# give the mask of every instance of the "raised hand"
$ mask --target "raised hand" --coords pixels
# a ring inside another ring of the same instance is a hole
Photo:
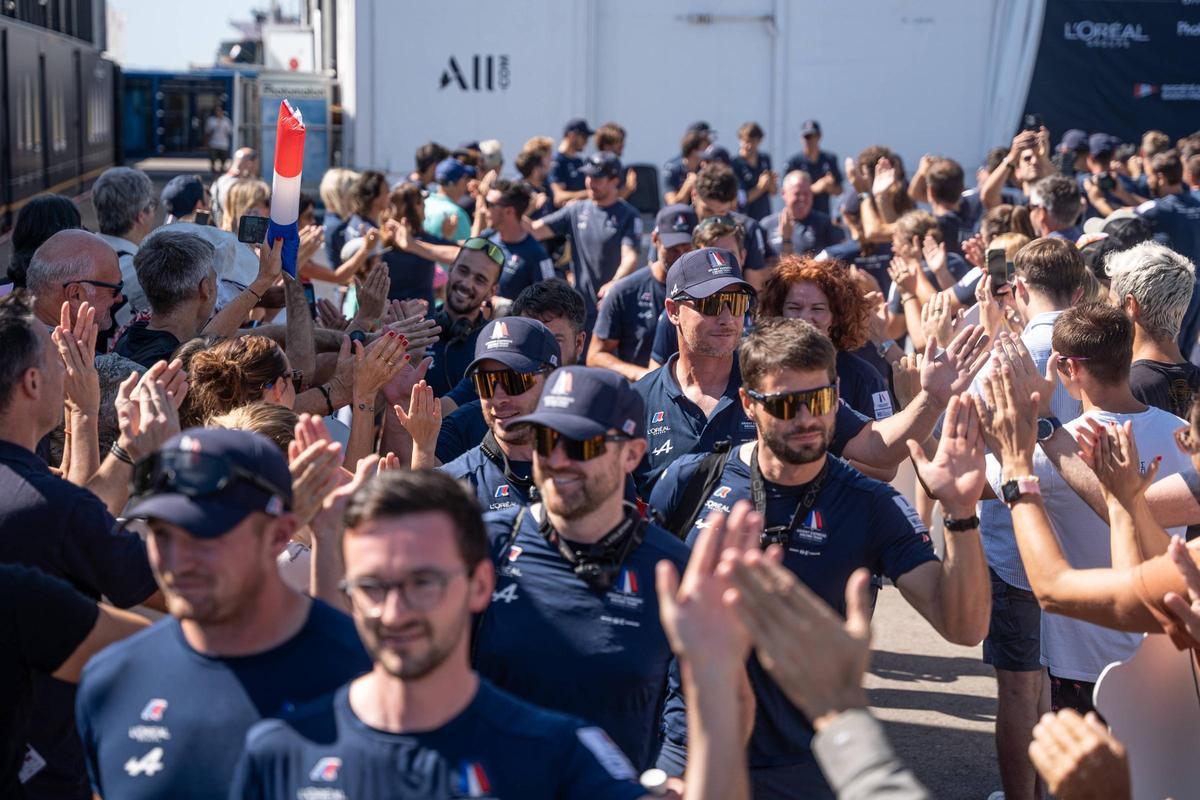
[[[938,340],[934,337],[927,341],[921,373],[921,387],[939,404],[947,404],[952,396],[967,390],[975,376],[988,360],[988,337],[980,326],[968,325],[947,345],[943,353],[937,354]]]
[[[922,306],[921,315],[922,328],[926,341],[935,340],[941,342],[948,342],[952,340],[955,321],[948,292],[937,292],[930,297],[929,301]]]
[[[1044,375],[1039,372],[1033,359],[1023,341],[1017,336],[1010,334],[1004,334],[998,337],[994,352],[993,363],[1006,366],[1010,369],[1016,397],[1023,398],[1038,394],[1041,402],[1036,410],[1038,415],[1044,416],[1050,413],[1050,400],[1057,386],[1057,366],[1059,359],[1058,353],[1052,353],[1048,361]]]
[[[257,275],[250,287],[257,295],[261,295],[276,283],[282,273],[282,254],[283,238],[278,238],[271,246],[259,245],[259,267]]]
[[[373,328],[378,322],[382,315],[390,286],[390,278],[387,265],[381,261],[371,268],[365,279],[356,279],[356,291],[359,304],[359,310],[356,318],[369,328]]]
[[[388,382],[392,380],[411,357],[404,351],[408,341],[394,332],[389,331],[364,348],[361,343],[355,342],[354,359],[353,397],[356,404],[372,405],[377,394]]]
[[[399,402],[392,407],[401,424],[413,439],[416,449],[428,452],[435,447],[442,422],[441,415],[441,406],[434,395],[433,389],[423,380],[419,380],[412,388],[407,410]]]
[[[947,269],[947,252],[945,243],[936,241],[932,235],[927,233],[921,245],[921,250],[930,271],[934,273],[940,273]]]
[[[406,360],[395,376],[382,387],[384,397],[390,404],[394,404],[406,402],[410,399],[412,388],[423,379],[433,360],[431,356],[422,359],[415,367],[411,359]]]
[[[176,406],[168,392],[168,383],[162,379],[165,369],[154,370],[166,362],[159,362],[140,378],[135,371],[119,385],[115,402],[119,432],[117,443],[135,462],[153,453],[168,439],[181,430]]]
[[[920,375],[923,358],[920,353],[905,354],[892,365],[893,381],[893,390],[898,403],[898,409],[904,409],[920,391]]]
[[[328,299],[322,298],[317,300],[316,308],[320,325],[325,328],[335,330],[345,330],[350,321],[342,315],[340,308]]]
[[[299,242],[297,258],[297,264],[302,265],[307,263],[324,245],[324,231],[319,225],[309,225],[299,232]]]
[[[1129,765],[1124,746],[1110,734],[1106,726],[1092,712],[1084,719],[1074,709],[1066,708],[1055,714],[1045,714],[1033,729],[1033,740],[1029,747],[1029,755],[1051,793],[1060,800],[1089,800],[1102,797],[1108,800],[1128,800],[1131,792]]]
[[[871,190],[872,194],[876,196],[884,194],[892,188],[896,182],[896,170],[888,158],[884,157],[878,160],[875,166],[874,177]]]
[[[976,411],[968,395],[952,397],[949,401],[937,450],[932,459],[927,459],[919,443],[909,438],[907,445],[921,480],[932,496],[941,502],[947,514],[957,519],[973,516],[986,481],[985,450]]]
[[[1164,595],[1164,605],[1182,622],[1193,641],[1200,642],[1200,572],[1190,554],[1188,547],[1180,537],[1173,537],[1168,547],[1168,555],[1184,579],[1186,587],[1186,597],[1172,592]]]
[[[977,234],[962,242],[963,256],[971,265],[982,269],[985,267],[984,260],[985,258],[983,240],[981,234]]]
[[[1130,420],[1119,425],[1103,423],[1090,416],[1085,418],[1085,425],[1076,428],[1076,437],[1083,459],[1096,474],[1106,498],[1113,498],[1128,510],[1132,510],[1133,504],[1155,480],[1161,463],[1161,455],[1148,463],[1143,474]]]
[[[307,525],[321,508],[325,498],[343,480],[344,472],[340,467],[342,449],[340,444],[324,438],[311,442],[306,446],[301,446],[299,437],[289,443],[288,454],[293,487],[293,511],[301,525]],[[296,430],[306,427],[311,415],[303,414]]]
[[[904,295],[915,295],[918,281],[917,272],[920,266],[910,259],[898,258],[892,258],[888,268],[888,272],[892,280],[897,286],[899,291]]]
[[[1014,388],[1011,367],[1003,364],[998,371],[981,378],[981,394],[973,398],[984,438],[992,452],[1000,455],[1002,465],[1006,472],[1028,474],[1032,471],[1033,453],[1036,446],[1037,418],[1030,410],[1030,404],[1036,405],[1041,399],[1036,392],[1031,397],[1017,396]]]
[[[64,384],[65,404],[74,411],[94,415],[99,411],[100,397],[99,377],[94,362],[95,341],[98,334],[98,326],[95,322],[95,309],[86,301],[81,304],[73,321],[69,302],[64,302],[61,309],[60,324],[52,331],[51,336],[65,368]]]

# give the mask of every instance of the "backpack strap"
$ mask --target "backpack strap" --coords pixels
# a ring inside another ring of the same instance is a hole
[[[724,464],[732,445],[731,440],[723,440],[715,444],[712,452],[705,456],[691,476],[676,507],[670,516],[662,520],[662,526],[683,541],[703,510],[704,504],[724,470]]]

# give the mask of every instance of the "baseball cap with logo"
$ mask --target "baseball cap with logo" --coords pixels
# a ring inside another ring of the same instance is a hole
[[[475,358],[464,372],[469,375],[483,360],[495,360],[518,372],[530,373],[556,368],[560,362],[560,348],[551,330],[538,320],[524,317],[509,316],[496,319],[485,325],[476,339]]]
[[[612,178],[621,176],[622,166],[620,159],[613,153],[606,151],[601,151],[592,154],[579,172],[587,176]]]
[[[233,529],[252,513],[282,514],[292,504],[292,482],[287,461],[277,446],[262,435],[244,430],[192,428],[173,436],[155,453],[135,465],[132,486],[134,496],[127,517],[160,520],[179,526],[195,537],[206,539],[218,538]]]
[[[564,136],[570,133],[578,133],[586,136],[590,136],[596,132],[588,125],[585,119],[581,118],[572,118],[564,125],[563,134]]]
[[[445,185],[455,183],[464,177],[474,177],[476,173],[474,167],[468,166],[454,158],[449,157],[439,162],[435,170],[435,181],[439,184]]]
[[[723,290],[731,288],[743,289],[753,294],[754,290],[750,284],[743,280],[741,270],[736,258],[731,251],[721,248],[703,248],[688,252],[675,261],[668,273],[666,283],[669,297],[676,299],[682,297],[701,299]]]
[[[802,137],[806,137],[812,135],[821,135],[821,128],[819,122],[813,119],[803,121],[801,126],[800,131]]]
[[[624,377],[608,369],[577,366],[559,368],[549,376],[534,413],[512,419],[508,425],[533,424],[543,425],[573,439],[585,439],[604,434],[613,429],[633,438],[642,438],[645,434],[645,406],[642,398]]]
[[[688,204],[673,204],[663,208],[657,213],[655,228],[662,246],[668,248],[692,242],[692,236],[698,222],[694,207]]]
[[[164,187],[161,193],[161,201],[171,215],[177,217],[181,217],[191,213],[195,210],[196,204],[203,199],[205,190],[202,179],[197,175],[178,175],[170,180]]]

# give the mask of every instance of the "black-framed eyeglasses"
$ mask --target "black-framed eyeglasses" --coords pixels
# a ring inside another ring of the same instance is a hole
[[[290,380],[296,392],[300,393],[303,380],[303,371],[296,369],[290,369],[278,377],[266,383],[262,384],[261,388],[271,390],[277,381],[284,380]]]
[[[131,487],[133,495],[176,493],[192,497],[200,497],[221,491],[234,481],[245,482],[283,501],[285,508],[290,507],[286,492],[280,487],[223,457],[207,453],[171,450],[154,453],[140,461],[134,467]]]
[[[837,402],[837,383],[812,389],[790,392],[764,394],[747,388],[748,396],[763,407],[768,414],[782,420],[790,420],[797,416],[801,407],[806,407],[812,416],[822,416],[833,410]]]
[[[499,246],[487,239],[480,237],[470,237],[463,244],[463,249],[474,251],[482,251],[499,266],[503,267],[505,263],[505,257],[502,250]]]
[[[684,302],[690,305],[702,315],[710,317],[716,317],[720,315],[723,307],[728,306],[731,313],[735,318],[743,317],[748,311],[754,298],[749,293],[738,291],[721,291],[704,298],[693,298],[686,295],[676,298],[677,302]]]
[[[390,594],[396,591],[407,608],[413,611],[422,612],[430,611],[441,603],[444,598],[448,583],[455,577],[466,572],[465,568],[448,571],[426,569],[415,571],[404,579],[393,581],[370,577],[363,577],[350,580],[341,580],[338,588],[359,608],[368,616],[380,616]]]
[[[123,293],[123,280],[115,283],[89,279],[77,279],[62,283],[61,287],[65,289],[72,284],[85,284],[105,288],[112,290],[114,298]]]
[[[602,434],[584,439],[575,439],[564,435],[549,427],[536,424],[532,426],[534,431],[534,450],[541,458],[549,458],[558,444],[562,444],[567,458],[574,461],[587,461],[603,455],[607,449],[606,442],[627,440],[631,437],[620,434]]]
[[[470,375],[478,396],[482,399],[490,399],[494,396],[497,385],[501,387],[507,396],[515,396],[523,394],[535,386],[538,375],[544,374],[544,370],[530,373],[507,369],[491,371],[476,370]]]

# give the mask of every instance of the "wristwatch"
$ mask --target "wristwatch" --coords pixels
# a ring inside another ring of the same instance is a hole
[[[1035,476],[1022,476],[1004,482],[1001,487],[1002,500],[1011,507],[1017,501],[1028,495],[1041,495],[1039,479]]]
[[[1037,440],[1042,443],[1052,437],[1055,431],[1062,427],[1061,421],[1053,415],[1048,417],[1039,417],[1037,424]]]
[[[980,522],[979,518],[975,513],[970,516],[963,518],[954,518],[947,515],[943,515],[943,528],[947,531],[955,533],[974,530],[979,528]]]
[[[877,352],[880,357],[885,359],[887,354],[893,346],[897,346],[894,339],[889,339],[876,345]]]

